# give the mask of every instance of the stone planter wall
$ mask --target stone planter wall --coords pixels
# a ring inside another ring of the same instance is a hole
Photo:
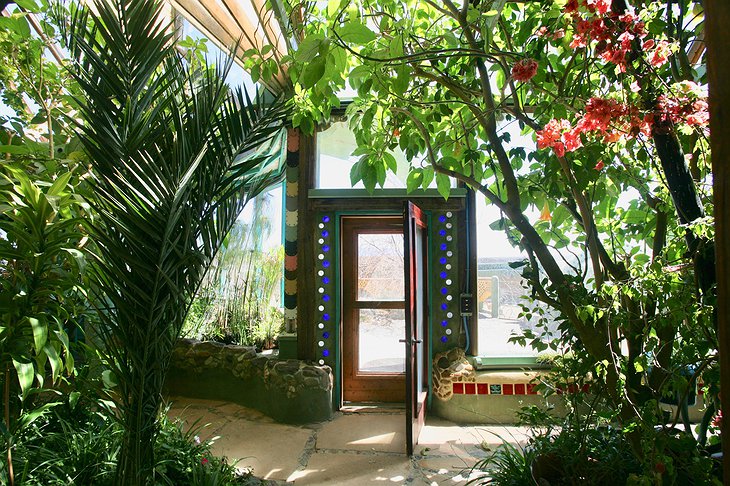
[[[308,423],[329,420],[332,416],[332,372],[328,366],[318,366],[292,359],[280,360],[275,357],[257,355],[253,347],[225,345],[219,343],[182,340],[175,348],[166,384],[166,390],[171,395],[231,401],[260,411],[283,423]]]

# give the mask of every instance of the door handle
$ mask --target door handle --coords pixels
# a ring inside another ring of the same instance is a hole
[[[409,340],[404,339],[400,339],[399,342],[409,344],[417,344],[422,343],[422,340],[418,339],[412,340],[409,342]]]

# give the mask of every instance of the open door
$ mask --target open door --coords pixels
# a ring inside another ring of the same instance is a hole
[[[404,340],[406,349],[406,436],[408,455],[412,455],[425,421],[426,405],[428,390],[428,362],[427,351],[428,347],[427,278],[427,223],[425,215],[419,207],[410,202],[406,202],[404,218],[405,302],[406,335]]]

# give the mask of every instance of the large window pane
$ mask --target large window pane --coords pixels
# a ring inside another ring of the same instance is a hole
[[[405,309],[360,309],[359,314],[358,351],[359,349],[358,371],[365,373],[403,373],[405,369],[405,344],[399,341],[405,338]]]
[[[404,300],[404,242],[402,234],[358,234],[358,285],[357,296],[358,300],[372,301],[376,300],[399,301]]]
[[[525,294],[529,291],[525,288],[520,269],[512,268],[509,263],[523,260],[527,257],[510,244],[504,232],[492,230],[488,225],[499,218],[499,212],[495,207],[487,205],[483,198],[477,198],[478,258],[476,300],[479,319],[478,338],[478,355],[489,357],[532,357],[538,353],[531,347],[509,342],[510,337],[521,335],[528,329],[537,335],[543,334],[547,330],[550,335],[557,334],[557,325],[551,318],[549,310],[543,305],[541,311],[545,313],[547,326],[544,330],[538,324],[538,313],[534,313],[529,321],[522,314],[522,304],[528,304]]]

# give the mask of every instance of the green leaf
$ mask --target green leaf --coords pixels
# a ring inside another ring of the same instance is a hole
[[[320,47],[323,41],[320,34],[305,38],[299,45],[299,47],[296,53],[296,59],[301,62],[308,62],[314,59],[319,53]]]
[[[429,188],[434,178],[434,172],[433,167],[429,166],[423,168],[423,180],[422,187],[425,189]]]
[[[423,172],[421,168],[418,168],[411,170],[407,177],[406,184],[407,192],[410,193],[417,189],[421,186],[423,179]]]
[[[370,75],[370,70],[368,67],[360,65],[351,70],[348,76],[348,82],[352,88],[356,90],[359,89],[362,84]]]
[[[305,67],[299,81],[304,88],[311,88],[323,77],[325,70],[326,58],[323,56],[317,56]]]
[[[33,317],[28,317],[28,320],[32,328],[34,340],[34,348],[36,353],[38,355],[47,342],[48,332],[47,326],[45,322],[46,321],[42,322],[38,319]]]
[[[57,351],[53,345],[48,341],[44,346],[43,350],[48,357],[52,372],[52,381],[55,382],[57,381],[63,368],[63,364],[59,355]]]
[[[34,367],[32,363],[28,362],[21,362],[13,358],[13,365],[16,370],[21,390],[23,400],[26,398],[34,382]]]
[[[350,182],[353,187],[361,180],[361,175],[360,166],[362,162],[358,161],[351,167],[350,174]]]
[[[393,82],[393,88],[396,94],[403,95],[407,90],[411,80],[411,68],[407,64],[403,64],[396,69],[397,75]]]
[[[28,146],[22,145],[0,145],[0,153],[6,153],[16,155],[23,155],[31,153],[31,151]]]
[[[34,0],[15,0],[15,2],[18,6],[23,8],[31,12],[39,12],[39,8],[37,4],[36,4]]]
[[[57,178],[47,192],[46,191],[47,196],[60,196],[67,186],[72,174],[71,172],[66,172]]]
[[[447,200],[450,194],[451,187],[451,183],[449,177],[445,175],[440,173],[436,173],[435,178],[436,176],[437,189],[439,193],[442,197]]]
[[[637,224],[645,222],[647,218],[647,212],[642,210],[634,209],[628,209],[625,213],[622,219],[625,223],[630,224]]]
[[[61,402],[54,402],[50,403],[47,403],[39,407],[32,409],[31,411],[25,412],[18,418],[18,429],[22,429],[27,427],[30,425],[36,420],[44,415],[52,408],[61,404]]]
[[[76,406],[81,395],[81,393],[77,391],[72,391],[69,395],[68,400],[69,406],[71,410],[75,409]]]
[[[390,170],[394,173],[396,173],[398,168],[396,159],[395,158],[392,154],[388,152],[384,152],[383,155],[383,159],[385,163],[389,170]]]
[[[102,373],[102,380],[106,388],[113,388],[118,385],[118,381],[114,373],[110,370],[104,370]]]
[[[361,178],[366,190],[371,194],[373,193],[377,183],[378,178],[377,169],[372,165],[365,160],[360,164],[360,172]]]
[[[363,45],[376,39],[376,34],[363,24],[357,21],[350,21],[337,32],[344,42],[359,45]]]
[[[344,0],[328,0],[327,5],[327,13],[328,17],[333,18],[338,14],[340,10]]]

